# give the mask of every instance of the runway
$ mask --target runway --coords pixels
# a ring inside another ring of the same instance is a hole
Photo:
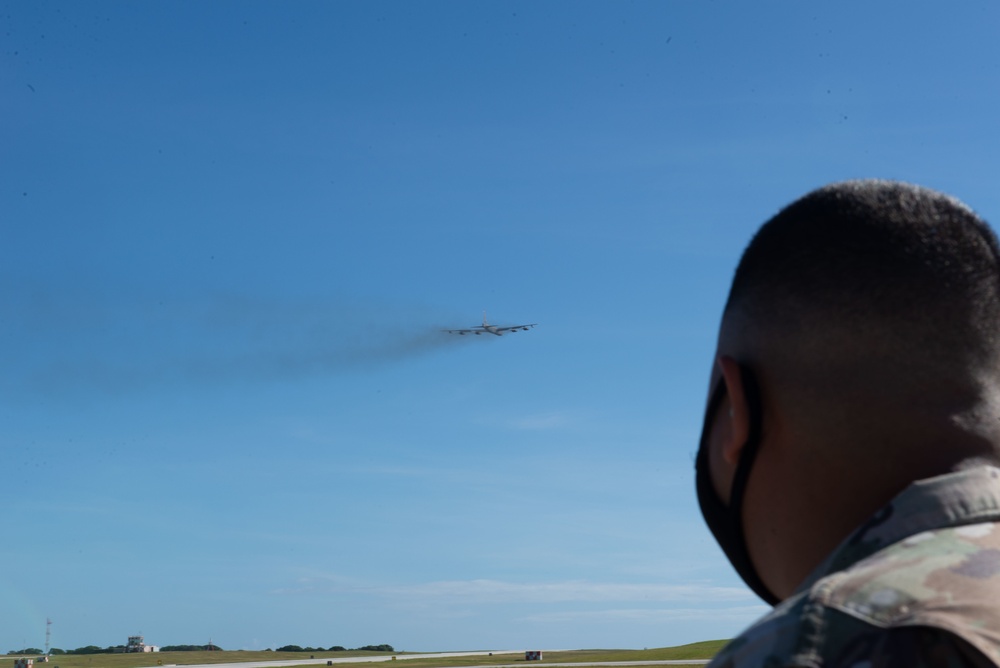
[[[411,654],[387,654],[383,656],[375,656],[311,659],[305,657],[305,652],[303,659],[203,664],[162,664],[162,666],[150,666],[144,668],[162,668],[166,666],[181,666],[188,668],[278,668],[293,666],[314,665],[325,665],[331,661],[334,665],[350,663],[381,662],[396,660],[459,657],[516,654],[523,654],[523,650],[501,650],[497,651],[449,652],[443,653]]]
[[[164,664],[160,666],[150,666],[144,668],[165,668],[170,665],[186,668],[284,668],[295,666],[338,664],[373,662],[402,661],[410,659],[455,658],[453,657],[523,654],[523,650],[502,650],[496,651],[454,652],[419,654],[405,654],[380,656],[311,659],[307,658],[289,660],[259,661],[206,664]],[[710,661],[705,659],[690,659],[688,660],[664,660],[605,662],[547,662],[543,661],[531,662],[531,665],[540,668],[568,668],[601,667],[704,665]],[[500,664],[493,666],[453,666],[448,668],[526,668],[526,663],[522,661],[517,664]],[[569,650],[543,650],[543,652],[556,652]]]

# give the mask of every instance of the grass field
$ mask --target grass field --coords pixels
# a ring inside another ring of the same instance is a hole
[[[158,661],[163,665],[174,664],[178,666],[197,664],[226,663],[244,661],[269,661],[307,659],[311,656],[330,659],[361,656],[384,657],[391,654],[378,652],[319,652],[315,653],[240,651],[200,652],[165,652],[150,654],[121,654],[65,655],[52,656],[48,664],[35,662],[36,668],[139,668],[143,666],[156,666]],[[608,650],[600,649],[545,653],[544,663],[591,661],[626,661],[708,659],[715,655],[727,641],[719,640],[699,642],[676,647],[641,650]],[[482,656],[424,659],[408,659],[403,663],[392,664],[403,668],[447,668],[466,666],[533,665],[524,661],[523,654],[504,654],[493,656]],[[13,657],[0,656],[0,668],[8,668],[13,665]]]

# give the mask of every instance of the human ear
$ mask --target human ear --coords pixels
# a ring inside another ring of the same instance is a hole
[[[732,357],[725,355],[720,355],[716,362],[722,376],[722,380],[726,385],[726,392],[728,400],[728,413],[723,417],[729,421],[729,429],[723,431],[726,435],[722,448],[722,455],[725,462],[729,465],[735,467],[738,462],[749,436],[750,418],[744,381],[739,364]]]

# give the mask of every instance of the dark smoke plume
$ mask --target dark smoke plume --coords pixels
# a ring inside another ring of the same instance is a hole
[[[87,303],[46,300],[19,304],[17,321],[25,327],[17,331],[0,324],[0,340],[28,336],[20,345],[34,352],[15,364],[14,378],[20,390],[50,393],[97,390],[118,393],[169,384],[285,381],[355,371],[423,355],[468,341],[469,337],[449,336],[433,320],[444,321],[440,313],[412,307],[379,307],[343,299],[273,300],[218,296],[207,301],[153,300],[126,303],[91,300]]]

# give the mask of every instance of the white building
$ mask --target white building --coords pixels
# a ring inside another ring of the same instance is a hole
[[[159,652],[160,647],[145,644],[143,636],[138,635],[128,637],[128,643],[124,651],[127,653],[140,653]]]

